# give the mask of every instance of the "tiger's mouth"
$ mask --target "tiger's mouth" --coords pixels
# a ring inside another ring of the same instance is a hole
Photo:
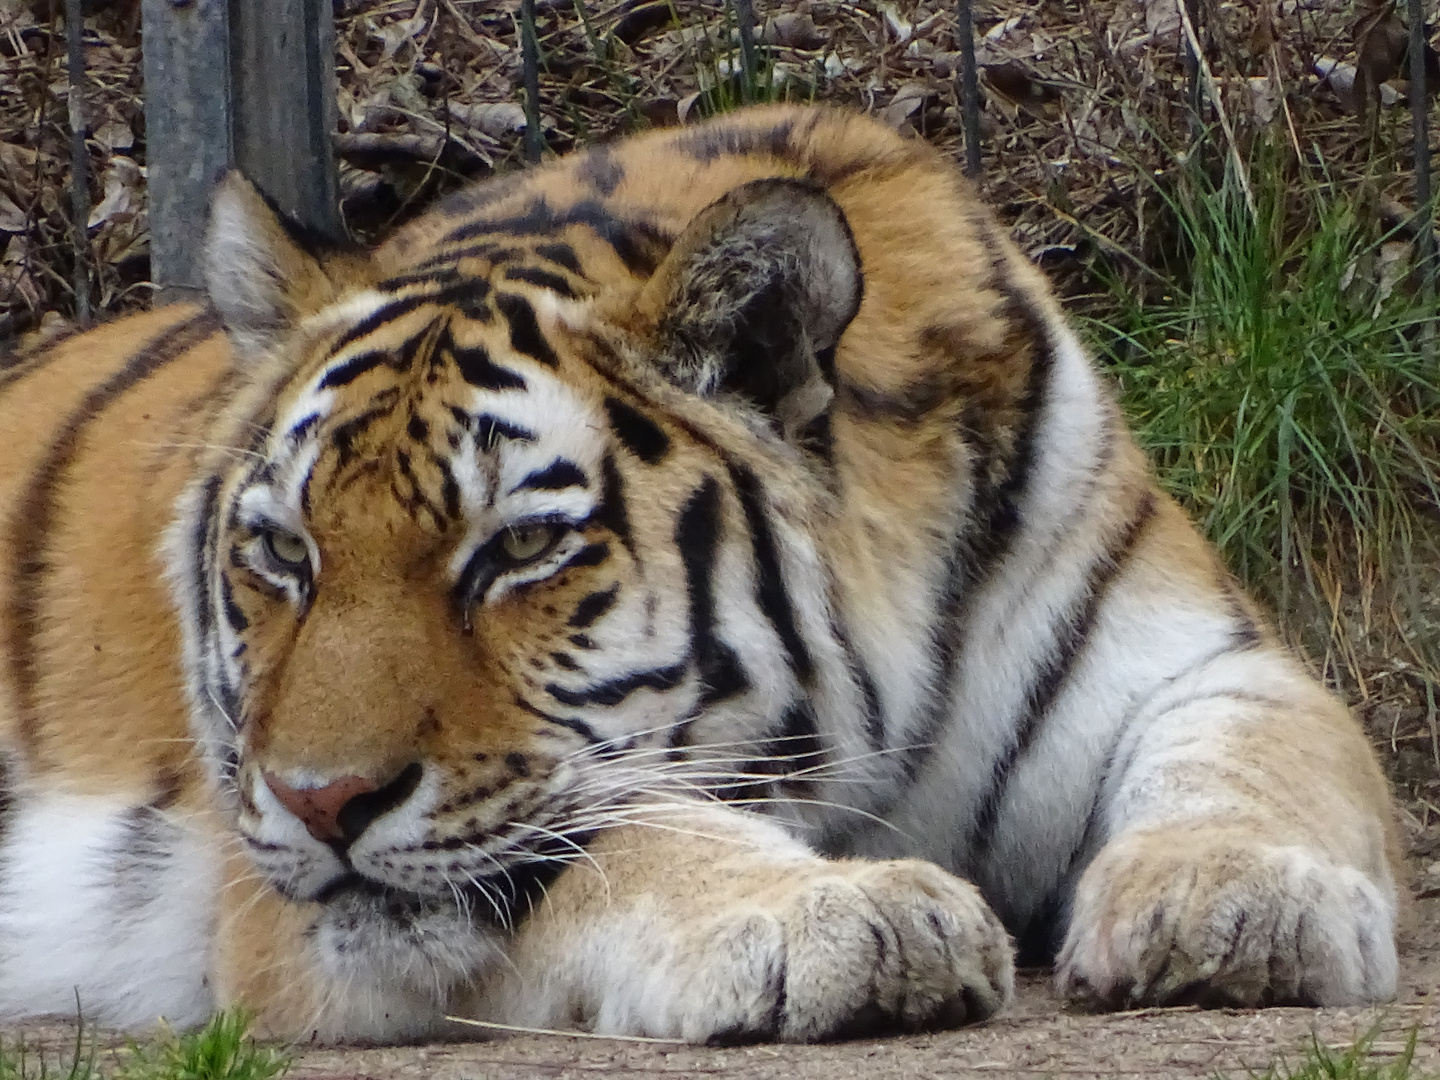
[[[461,880],[446,879],[442,888],[424,892],[409,890],[376,879],[349,868],[320,890],[312,901],[334,911],[345,911],[399,927],[412,926],[443,914],[459,918],[468,925],[506,931],[513,929],[542,901],[549,885],[561,874],[590,837],[586,836],[541,845],[513,863],[482,877],[466,874]]]

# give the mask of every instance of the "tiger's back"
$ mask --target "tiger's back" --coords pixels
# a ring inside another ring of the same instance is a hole
[[[455,194],[367,255],[306,250],[238,181],[220,190],[208,244],[214,313],[170,308],[85,334],[0,376],[0,424],[13,431],[3,483],[4,727],[13,793],[3,845],[13,873],[0,912],[0,1010],[65,1009],[77,984],[116,1022],[204,1015],[214,993],[332,1038],[431,1035],[445,1009],[655,1034],[708,1035],[698,1016],[724,1015],[757,1037],[825,1037],[870,1005],[769,980],[723,1004],[655,990],[655,970],[589,956],[622,903],[600,916],[568,863],[570,849],[670,900],[656,931],[684,985],[730,985],[721,947],[695,945],[688,924],[726,926],[727,891],[655,884],[685,853],[629,871],[607,838],[637,827],[632,803],[716,794],[771,819],[698,803],[755,856],[735,880],[814,882],[886,899],[827,954],[861,955],[884,924],[925,961],[860,979],[896,1026],[945,1024],[994,1009],[1009,991],[1003,932],[958,884],[907,885],[920,863],[806,863],[792,836],[830,855],[928,859],[973,881],[1026,951],[1059,958],[1066,987],[1108,1001],[1166,1000],[1207,987],[1224,1000],[1364,1000],[1393,988],[1394,855],[1383,779],[1353,720],[1284,652],[1175,504],[1157,490],[1112,401],[1041,280],[939,155],[849,113],[781,107],[634,138]],[[502,949],[517,970],[563,971],[517,989],[492,971]],[[966,948],[906,938],[934,915]],[[287,951],[304,957],[294,987],[274,973]]]

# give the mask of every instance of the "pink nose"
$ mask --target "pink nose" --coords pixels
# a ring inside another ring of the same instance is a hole
[[[342,777],[322,787],[300,789],[292,788],[271,772],[262,772],[263,780],[281,804],[301,821],[312,836],[324,842],[347,840],[346,832],[340,825],[340,812],[357,796],[376,791],[376,785],[358,776]]]

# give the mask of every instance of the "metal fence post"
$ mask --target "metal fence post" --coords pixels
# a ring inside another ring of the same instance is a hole
[[[198,298],[203,289],[198,242],[206,219],[210,189],[229,162],[230,101],[228,71],[228,6],[226,0],[142,0],[144,102],[147,144],[147,186],[149,202],[151,280],[157,285],[156,303]]]
[[[228,166],[238,167],[264,190],[284,213],[318,233],[338,238],[342,230],[332,134],[336,127],[334,22],[331,0],[142,0],[143,52],[151,238],[151,277],[157,288],[157,303],[197,297],[203,287],[199,252],[212,186]]]
[[[335,67],[335,32],[332,0],[232,0],[230,7],[229,73],[232,98],[232,163],[274,200],[280,209],[302,225],[338,240],[342,230],[332,134],[336,128]]]

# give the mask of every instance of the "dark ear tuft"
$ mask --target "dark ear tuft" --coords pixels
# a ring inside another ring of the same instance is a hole
[[[204,266],[207,289],[226,326],[237,353],[243,359],[264,352],[306,316],[336,299],[348,284],[364,284],[364,257],[325,250],[311,235],[288,222],[241,173],[232,171],[221,180],[213,195],[204,252]]]
[[[740,186],[697,215],[649,283],[642,304],[654,311],[661,344],[659,363],[672,382],[703,396],[727,391],[742,396],[774,417],[787,436],[793,438],[826,410],[833,393],[833,360],[836,344],[859,308],[864,286],[859,254],[843,212],[830,196],[812,184],[790,179],[765,179]]]

